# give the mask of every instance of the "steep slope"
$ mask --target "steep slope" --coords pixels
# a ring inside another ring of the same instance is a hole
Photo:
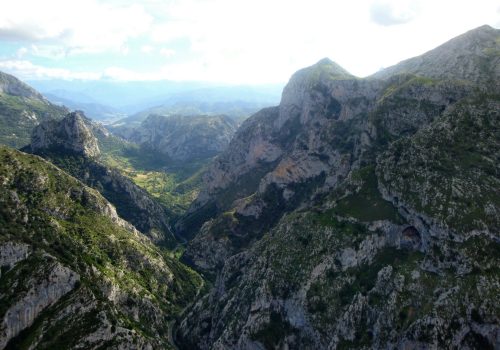
[[[98,348],[127,349],[170,348],[168,341],[168,323],[195,295],[201,281],[197,275],[162,252],[132,226],[118,217],[113,206],[95,191],[41,158],[1,146],[0,151],[0,305],[0,348],[13,349],[51,349]]]
[[[412,72],[395,70],[382,78],[356,79],[332,62],[324,60],[295,74],[285,88],[279,106],[263,110],[251,117],[240,127],[227,150],[214,161],[204,178],[204,189],[177,227],[187,237],[192,237],[183,259],[213,278],[214,286],[186,315],[177,328],[177,341],[185,349],[364,348],[495,348],[499,346],[500,322],[496,291],[500,285],[498,245],[499,181],[499,97],[492,88],[496,84],[473,65],[480,64],[484,50],[491,47],[490,35],[482,35],[488,28],[478,28],[465,38],[462,48],[476,47],[475,54],[451,50],[445,45],[433,51],[424,69]],[[455,62],[454,72],[438,75],[432,72],[447,72],[448,62]]]
[[[25,146],[30,142],[30,138],[33,128],[41,122],[50,119],[60,119],[68,112],[66,108],[57,106],[52,104],[36,91],[13,76],[0,72],[0,143],[18,148]]]
[[[78,112],[74,112],[69,114],[63,119],[59,121],[55,120],[50,120],[43,123],[36,127],[33,132],[30,146],[31,152],[35,153],[47,150],[60,151],[72,153],[85,157],[94,158],[99,156],[100,152],[97,141],[92,132],[89,121],[85,119],[84,115]]]
[[[500,35],[498,30],[486,25],[480,27],[467,32],[420,56],[406,60],[394,66],[383,70],[373,75],[373,78],[385,79],[396,74],[407,73],[424,76],[432,78],[447,79],[457,79],[476,82],[482,84],[494,84],[498,90],[500,78]]]
[[[105,139],[106,135],[102,129],[90,121],[80,112],[72,112],[60,121],[48,121],[37,126],[33,132],[32,142],[27,149],[32,153],[42,156],[82,181],[89,186],[96,189],[116,207],[119,215],[131,223],[138,229],[157,243],[172,246],[176,245],[176,240],[169,226],[167,210],[158,203],[149,195],[117,170],[108,167],[101,163],[98,158],[100,154],[98,140],[94,134],[98,134],[101,138]]]
[[[168,159],[174,161],[187,161],[210,158],[223,151],[228,144],[237,128],[237,123],[231,118],[224,116],[212,116],[204,115],[188,116],[172,115],[168,116],[154,115],[150,115],[137,128],[110,128],[114,133],[121,136],[130,141],[164,155]]]

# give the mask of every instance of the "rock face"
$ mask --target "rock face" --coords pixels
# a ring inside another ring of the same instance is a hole
[[[32,98],[42,100],[44,99],[43,96],[34,89],[19,80],[13,76],[2,72],[0,72],[0,94],[4,94],[21,97],[28,98]]]
[[[168,218],[168,212],[144,190],[140,188],[117,170],[109,168],[101,163],[98,158],[100,154],[97,137],[103,138],[110,137],[106,130],[101,126],[90,121],[80,112],[69,113],[62,121],[49,121],[41,124],[34,130],[31,144],[27,149],[32,153],[42,156],[63,169],[89,186],[96,189],[115,206],[120,216],[131,223],[139,230],[150,238],[156,243],[172,246],[176,244],[176,239],[169,225]]]
[[[35,126],[42,122],[52,119],[62,119],[68,112],[67,108],[53,105],[34,89],[19,80],[13,76],[0,72],[0,144],[5,144],[14,147],[20,148],[30,143],[30,136]]]
[[[186,116],[171,115],[171,116],[151,115],[142,122],[140,126],[124,136],[128,140],[165,155],[170,159],[177,161],[186,161],[194,159],[201,159],[213,157],[221,152],[226,148],[235,132],[238,124],[231,118],[224,116],[210,116],[206,115]]]
[[[10,340],[16,336],[23,330],[32,325],[35,319],[40,313],[44,309],[57,303],[63,296],[73,290],[80,277],[78,274],[57,262],[55,262],[35,271],[33,278],[26,282],[31,287],[26,293],[26,295],[8,308],[0,328],[2,335],[0,338],[0,348],[4,348]]]
[[[60,151],[64,151],[91,158],[99,156],[100,152],[97,140],[88,125],[90,121],[86,119],[82,112],[70,112],[62,121],[51,120],[44,122],[35,128],[32,135],[31,152],[36,153],[42,150],[56,149]]]
[[[486,25],[465,33],[426,53],[420,56],[406,60],[394,66],[383,70],[373,75],[373,78],[386,79],[397,74],[406,73],[441,79],[450,79],[472,81],[491,84],[499,86],[500,76],[500,44],[498,41],[498,30]]]
[[[131,225],[120,218],[111,204],[95,191],[40,157],[25,154],[2,146],[0,150],[0,267],[0,348],[74,349],[79,348],[146,349],[170,348],[168,336],[168,320],[176,315],[194,297],[201,282],[200,277],[175,260],[167,256]]]
[[[367,79],[354,78],[331,61],[324,60],[295,74],[285,88],[280,106],[265,109],[251,117],[240,127],[226,151],[216,158],[204,177],[204,189],[183,219],[178,222],[179,233],[192,238],[182,258],[213,278],[214,287],[190,309],[178,325],[176,334],[178,346],[185,349],[388,348],[496,348],[500,346],[500,313],[495,291],[500,287],[499,254],[499,170],[496,159],[500,155],[498,78],[491,79],[498,67],[500,31],[487,27],[480,27],[418,58],[411,59]]]

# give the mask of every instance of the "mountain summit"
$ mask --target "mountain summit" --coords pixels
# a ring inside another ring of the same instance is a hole
[[[13,76],[2,72],[0,72],[0,94],[6,94],[14,96],[29,98],[33,98],[41,100],[45,100],[43,96],[38,92],[34,89]]]
[[[97,139],[93,134],[89,126],[90,121],[84,116],[82,112],[77,111],[68,114],[62,121],[50,120],[42,123],[35,128],[33,132],[31,146],[31,152],[36,153],[42,152],[45,150],[54,150],[70,152],[87,157],[93,158],[100,155]]]
[[[459,36],[420,56],[409,59],[401,62],[396,65],[383,70],[372,75],[373,78],[386,79],[397,74],[405,73],[414,74],[431,78],[463,80],[470,82],[483,83],[491,83],[498,86],[500,79],[500,30],[485,25],[469,31]]]
[[[279,106],[265,109],[252,116],[239,128],[226,151],[217,157],[206,173],[202,190],[188,212],[176,225],[190,239],[182,259],[213,277],[213,288],[186,313],[179,325],[177,338],[183,349],[423,349],[434,348],[491,349],[499,347],[500,324],[497,291],[500,282],[499,255],[500,200],[498,167],[500,106],[497,89],[490,88],[498,82],[498,30],[484,26],[461,36],[419,57],[408,60],[367,79],[355,78],[329,60],[323,60],[294,74],[285,88]]]

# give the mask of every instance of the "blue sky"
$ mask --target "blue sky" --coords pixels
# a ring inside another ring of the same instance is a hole
[[[324,57],[329,57],[354,74],[364,76],[408,58],[422,53],[461,33],[484,24],[500,28],[500,2],[488,0],[465,1],[433,0],[365,0],[351,1],[317,0],[300,1],[264,0],[242,1],[236,0],[150,0],[139,2],[119,0],[0,0],[0,69],[27,80],[60,78],[64,79],[159,80],[185,80],[237,84],[256,84],[285,82],[293,72]]]

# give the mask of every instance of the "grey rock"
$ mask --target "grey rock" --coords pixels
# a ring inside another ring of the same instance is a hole
[[[238,124],[231,118],[224,116],[181,116],[173,115],[167,116],[155,115],[151,115],[143,121],[139,127],[135,129],[128,135],[123,135],[128,140],[136,143],[166,156],[170,159],[177,161],[186,161],[196,159],[210,158],[220,153],[226,148],[235,132]]]
[[[44,122],[35,128],[32,135],[32,141],[30,147],[32,153],[41,153],[45,150],[51,150],[56,149],[60,151],[67,151],[90,158],[94,158],[100,155],[100,152],[97,140],[89,127],[85,116],[80,112],[72,112],[66,116],[63,120],[59,121],[51,120]]]

